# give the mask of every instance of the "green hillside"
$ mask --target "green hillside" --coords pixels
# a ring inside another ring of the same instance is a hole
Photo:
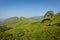
[[[55,14],[54,14],[50,11],[49,11],[44,15],[44,19],[42,16],[40,19],[41,19],[43,20],[38,20],[39,18],[38,17],[34,17],[31,19],[32,18],[19,17],[21,18],[15,17],[10,18],[6,19],[3,23],[0,23],[0,40],[60,40],[60,12],[59,12]],[[32,20],[33,18],[35,20]],[[48,17],[48,15],[49,15],[49,16]],[[36,18],[36,21],[35,19]]]

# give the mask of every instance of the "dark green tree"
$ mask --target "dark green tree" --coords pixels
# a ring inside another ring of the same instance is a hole
[[[43,16],[46,18],[51,18],[54,14],[54,12],[52,11],[47,11],[45,15]]]

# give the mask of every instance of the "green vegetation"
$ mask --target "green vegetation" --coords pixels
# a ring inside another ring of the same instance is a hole
[[[60,12],[59,12],[55,14],[54,15],[53,11],[48,11],[44,16],[45,17],[41,17],[39,20],[36,16],[36,19],[35,17],[31,18],[27,18],[23,17],[19,18],[18,17],[14,17],[7,19],[2,23],[0,23],[0,40],[60,40]]]

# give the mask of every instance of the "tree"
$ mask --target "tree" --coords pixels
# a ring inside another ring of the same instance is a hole
[[[54,14],[54,12],[52,11],[47,11],[45,15],[43,16],[46,18],[51,18]]]

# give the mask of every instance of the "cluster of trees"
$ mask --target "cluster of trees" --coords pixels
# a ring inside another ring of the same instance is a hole
[[[41,19],[43,20],[35,20],[33,19],[32,21],[31,17],[29,20],[29,18],[21,17],[22,18],[14,17],[10,18],[6,20],[2,23],[0,23],[0,40],[60,40],[60,12],[56,13],[56,14],[52,11],[47,11],[45,15],[44,14],[44,18]]]

